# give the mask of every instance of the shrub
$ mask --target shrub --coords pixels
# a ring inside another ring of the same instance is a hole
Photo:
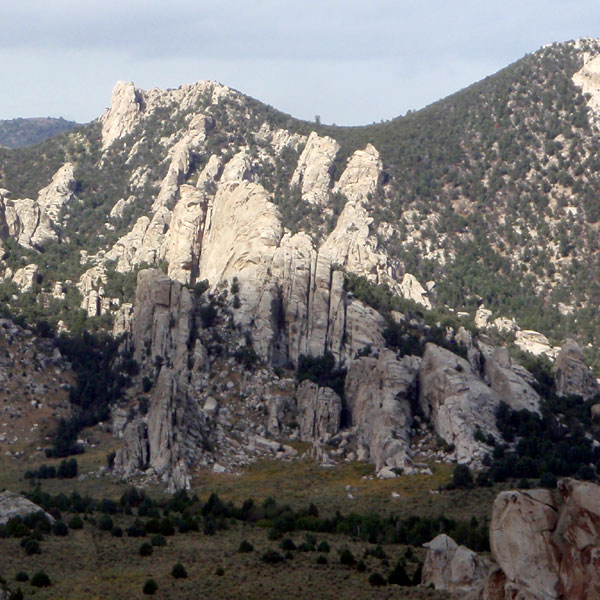
[[[41,554],[41,549],[38,541],[34,539],[28,539],[24,545],[25,553],[29,556],[35,554]]]
[[[66,524],[62,521],[60,520],[56,520],[53,526],[53,532],[55,536],[63,537],[68,535],[68,528]]]
[[[157,547],[167,546],[166,545],[166,541],[164,537],[159,534],[152,537],[151,542],[152,546]]]
[[[368,581],[369,581],[370,585],[379,587],[387,585],[387,581],[386,580],[380,573],[376,572],[371,574]]]
[[[145,537],[146,531],[144,524],[140,520],[136,519],[126,530],[128,537]]]
[[[317,547],[317,551],[322,553],[326,553],[330,552],[330,546],[327,541],[323,540],[324,541],[321,541]]]
[[[411,586],[411,581],[405,569],[403,562],[399,561],[398,562],[395,567],[388,577],[388,583],[401,586]]]
[[[151,556],[153,553],[153,548],[151,544],[146,542],[140,546],[140,547],[138,551],[140,556],[144,557]]]
[[[171,573],[172,577],[176,578],[174,579],[186,578],[188,577],[187,572],[185,568],[182,563],[176,563],[173,567]]]
[[[143,593],[147,595],[154,595],[157,590],[158,590],[158,586],[154,579],[147,579],[143,587]]]
[[[316,550],[315,546],[307,542],[303,542],[298,548],[299,551],[304,552],[313,552]]]
[[[557,479],[555,475],[551,473],[546,472],[540,477],[539,484],[542,488],[555,489],[557,485]]]
[[[249,542],[247,540],[243,540],[240,544],[239,549],[238,547],[238,552],[243,553],[248,553],[253,551],[254,550],[254,546]]]
[[[82,529],[84,525],[83,521],[79,515],[74,515],[69,521],[68,526],[70,529],[77,530]]]
[[[327,565],[328,563],[328,562],[327,558],[323,555],[319,555],[316,560],[316,563],[322,565]]]
[[[173,536],[175,533],[175,528],[172,520],[168,517],[164,517],[160,522],[159,529],[159,533],[164,536]]]
[[[353,554],[348,548],[345,548],[339,552],[340,562],[343,565],[349,566],[353,566],[356,564],[356,560]]]
[[[111,531],[111,535],[114,537],[121,538],[123,535],[123,531],[121,527],[115,526]]]
[[[47,587],[51,585],[51,581],[48,575],[42,570],[41,570],[34,574],[31,580],[31,585],[35,587]]]
[[[276,564],[284,561],[284,557],[278,552],[272,549],[269,549],[262,555],[261,560],[266,563],[271,564]]]
[[[218,567],[215,571],[215,574],[218,576],[223,576],[225,572],[223,568],[222,567]]]
[[[366,570],[366,565],[363,559],[359,560],[356,566],[358,572],[365,572]]]
[[[297,549],[297,547],[293,540],[290,538],[284,538],[280,543],[280,548],[285,551],[292,551]]]
[[[17,590],[11,592],[9,598],[9,600],[24,600],[23,591],[19,588],[15,589]]]
[[[469,468],[465,465],[458,464],[454,469],[452,483],[455,488],[466,489],[472,487],[473,483],[473,478]]]
[[[29,580],[29,576],[26,572],[22,571],[21,571],[16,574],[15,579],[16,581],[21,582],[26,582]]]
[[[112,530],[114,525],[111,517],[107,515],[102,515],[99,520],[98,523],[98,528],[102,531],[110,531]]]

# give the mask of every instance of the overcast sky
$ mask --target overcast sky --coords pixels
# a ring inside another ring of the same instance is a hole
[[[34,116],[59,116],[83,122],[97,118],[110,103],[111,90],[116,80],[132,80],[138,88],[171,87],[204,79],[217,80],[295,116],[309,120],[320,114],[322,123],[363,124],[390,118],[426,105],[496,71],[546,43],[585,37],[600,37],[600,1],[594,0],[505,0],[499,3],[482,0],[116,0],[0,0],[0,71],[1,77],[0,119]]]

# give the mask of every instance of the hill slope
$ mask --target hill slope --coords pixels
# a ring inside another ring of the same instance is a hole
[[[0,120],[0,145],[9,148],[20,148],[39,143],[58,135],[69,132],[78,125],[76,122],[66,120],[62,118],[49,118],[21,118],[6,120]]]

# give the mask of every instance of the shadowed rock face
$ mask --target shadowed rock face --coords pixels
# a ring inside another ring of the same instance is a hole
[[[575,341],[568,339],[562,346],[555,363],[554,368],[554,373],[556,384],[557,393],[564,396],[571,395],[577,395],[581,396],[585,399],[589,399],[600,393],[600,387],[592,372],[585,363],[582,349]]]

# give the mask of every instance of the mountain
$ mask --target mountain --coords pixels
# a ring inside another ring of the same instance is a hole
[[[6,120],[0,120],[0,147],[13,148],[20,148],[36,144],[63,133],[67,133],[79,125],[75,122],[66,120],[62,118],[49,118],[21,118]]]
[[[307,442],[318,462],[370,461],[381,478],[428,471],[430,461],[467,463],[494,478],[537,477],[547,471],[573,476],[598,460],[590,409],[599,389],[590,367],[599,368],[598,195],[600,41],[586,39],[545,47],[461,92],[404,117],[365,127],[335,127],[300,121],[216,82],[201,82],[171,90],[142,90],[122,81],[115,86],[110,107],[98,120],[35,146],[0,152],[0,234],[4,243],[0,296],[8,316],[36,325],[41,333],[63,332],[61,350],[71,361],[79,379],[71,394],[75,416],[56,435],[50,453],[59,457],[76,451],[79,430],[110,418],[119,447],[111,467],[121,476],[164,480],[171,491],[187,487],[197,469],[234,472],[267,455],[291,461],[296,455],[295,441]],[[559,441],[582,450],[566,462],[558,455]],[[532,444],[517,446],[525,428],[531,432]]]

